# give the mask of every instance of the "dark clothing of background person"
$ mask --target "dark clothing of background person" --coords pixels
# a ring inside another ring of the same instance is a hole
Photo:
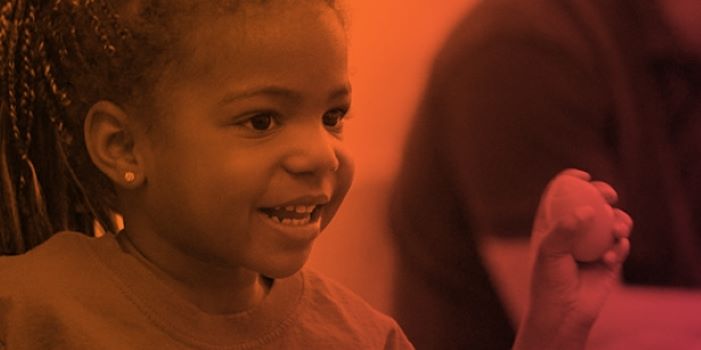
[[[678,45],[653,0],[533,0],[492,0],[480,2],[458,26],[435,61],[431,78],[410,135],[390,208],[391,222],[400,257],[396,294],[397,319],[417,348],[466,349],[508,349],[513,339],[513,331],[483,265],[478,246],[480,236],[528,237],[539,198],[548,180],[564,168],[580,168],[613,185],[619,191],[619,205],[635,219],[631,255],[623,268],[626,283],[662,286],[699,287],[701,280],[701,63]]]

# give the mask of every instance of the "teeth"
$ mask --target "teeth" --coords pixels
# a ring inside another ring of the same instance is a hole
[[[281,211],[283,210],[291,212],[301,213],[305,213],[309,214],[312,213],[316,206],[314,205],[305,206],[303,205],[299,205],[295,206],[275,207],[274,210]]]
[[[308,223],[310,221],[307,219],[295,219],[294,221],[293,219],[293,224],[296,225],[303,225]]]
[[[299,226],[309,224],[312,220],[312,214],[317,207],[316,205],[292,205],[288,206],[284,206],[274,207],[273,210],[278,211],[285,211],[297,214],[298,217],[300,214],[304,214],[304,217],[299,219],[295,218],[281,218],[277,216],[269,214],[269,217],[274,221],[281,224],[293,226]],[[283,216],[288,216],[286,215],[280,215]]]
[[[314,205],[306,206],[301,206],[301,205],[295,207],[295,211],[298,213],[304,213],[308,214],[312,213],[315,207]]]
[[[286,225],[295,226],[299,226],[309,224],[311,221],[311,216],[306,216],[305,218],[299,219],[292,219],[288,218],[280,219],[279,217],[275,216],[271,216],[270,218],[274,221],[281,224]]]

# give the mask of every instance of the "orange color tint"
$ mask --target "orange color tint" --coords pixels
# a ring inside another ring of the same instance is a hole
[[[350,71],[353,88],[353,105],[350,120],[346,127],[346,140],[356,159],[356,178],[350,193],[336,218],[317,241],[308,265],[347,286],[380,310],[391,314],[391,296],[394,256],[386,224],[386,212],[387,192],[400,160],[405,134],[409,127],[434,56],[456,21],[474,4],[475,0],[443,0],[438,3],[425,0],[402,0],[374,1],[347,1],[349,7]]]

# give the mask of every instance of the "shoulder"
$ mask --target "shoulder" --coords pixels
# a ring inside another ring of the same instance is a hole
[[[302,273],[305,286],[304,299],[299,318],[299,324],[307,331],[317,333],[327,339],[336,339],[335,344],[363,344],[367,348],[411,348],[411,345],[398,325],[392,318],[377,311],[361,298],[345,287],[311,270],[303,270]]]
[[[7,256],[0,256],[0,276],[10,274],[14,271],[18,272],[22,270],[38,268],[53,268],[59,265],[70,262],[82,256],[86,246],[92,238],[80,233],[67,231],[63,232],[58,232],[45,242],[31,250],[23,254]]]
[[[44,243],[24,254],[12,256],[0,256],[0,295],[6,295],[16,293],[27,297],[35,292],[48,293],[52,290],[65,286],[73,281],[81,278],[92,263],[92,258],[87,247],[93,239],[85,235],[75,232],[61,232],[56,234]]]
[[[0,257],[0,342],[5,337],[18,336],[22,339],[32,339],[32,341],[44,341],[52,334],[58,332],[61,317],[65,310],[76,310],[80,300],[90,293],[91,287],[95,282],[96,265],[93,261],[87,248],[93,238],[75,232],[62,232],[54,235],[50,239],[26,253],[21,255]],[[56,332],[44,332],[37,338],[35,333],[37,329],[51,329]]]

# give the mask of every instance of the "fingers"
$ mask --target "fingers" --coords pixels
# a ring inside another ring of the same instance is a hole
[[[614,231],[613,233],[615,238],[629,237],[632,229],[633,221],[629,215],[620,209],[613,208],[614,214]],[[599,191],[609,205],[615,204],[618,200],[618,194],[614,188],[606,182],[600,181],[591,181],[590,183]],[[589,180],[590,176],[589,174],[583,171],[575,169],[568,169],[561,172],[561,175],[575,176],[581,179]]]
[[[544,237],[540,245],[539,254],[546,256],[554,256],[558,257],[564,255],[570,255],[572,251],[572,246],[580,230],[580,227],[586,224],[594,218],[594,209],[588,206],[579,208],[572,214],[564,217],[556,223],[554,228]]]
[[[611,205],[616,203],[618,200],[618,195],[614,188],[607,183],[602,181],[592,181],[591,183],[602,195],[606,201],[608,203]]]
[[[593,186],[597,188],[602,195],[609,204],[615,204],[618,200],[618,195],[614,188],[607,183],[602,181],[591,181],[591,175],[584,171],[577,169],[573,168],[569,168],[564,170],[557,175],[560,176],[572,176],[586,181],[590,181]]]
[[[583,180],[588,181],[592,180],[590,174],[584,171],[577,169],[573,168],[569,168],[564,170],[557,175],[558,176],[562,176],[564,175],[576,177]]]
[[[628,255],[630,250],[630,242],[629,238],[632,230],[633,222],[632,218],[625,212],[619,209],[614,209],[614,223],[613,234],[617,241],[613,248],[608,251],[603,255],[602,260],[608,267],[612,269],[624,262]]]
[[[615,268],[619,265],[625,261],[630,251],[630,241],[626,238],[622,238],[615,244],[613,248],[605,253],[602,258],[603,262],[611,269]]]
[[[556,223],[553,229],[539,231],[543,233],[540,237],[540,244],[536,244],[539,250],[538,254],[542,256],[559,257],[572,254],[573,245],[582,225],[593,219],[593,209],[589,207],[579,207],[576,212]],[[601,256],[601,261],[610,266],[618,265],[627,258],[630,247],[630,237],[633,225],[633,220],[625,211],[615,208],[611,208],[614,217],[612,230],[612,234],[616,242],[612,248]],[[556,176],[572,176],[588,182],[594,186],[608,204],[612,205],[618,201],[618,194],[612,186],[602,181],[591,181],[591,174],[578,169],[571,168],[562,171]]]
[[[618,239],[623,238],[629,238],[632,230],[633,225],[633,221],[631,217],[625,212],[619,209],[613,209],[614,216],[614,220],[613,233],[614,237]]]

